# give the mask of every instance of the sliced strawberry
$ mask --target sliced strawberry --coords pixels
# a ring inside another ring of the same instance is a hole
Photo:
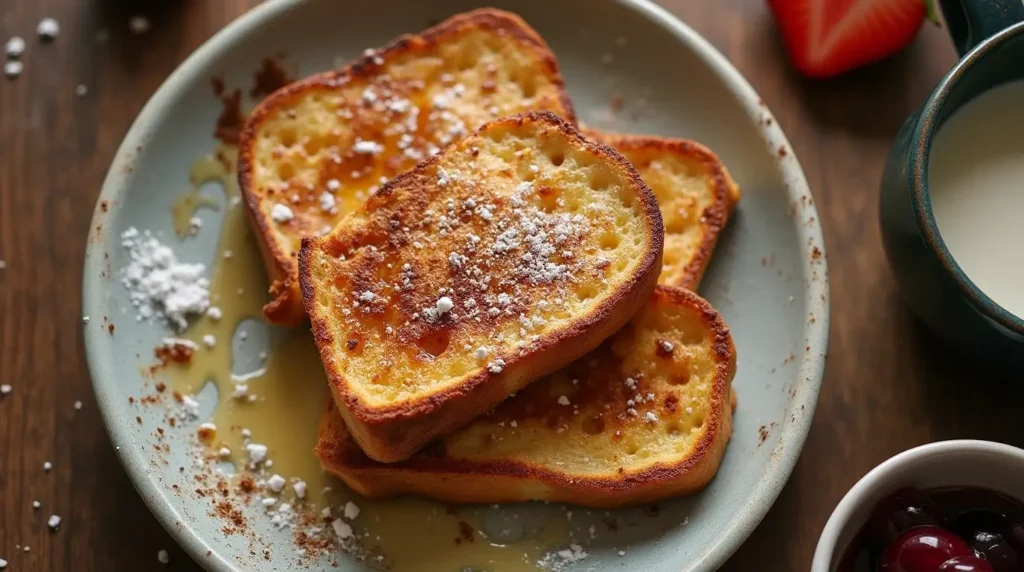
[[[802,73],[811,77],[829,77],[892,55],[913,40],[926,17],[932,18],[930,0],[768,0],[792,63]]]

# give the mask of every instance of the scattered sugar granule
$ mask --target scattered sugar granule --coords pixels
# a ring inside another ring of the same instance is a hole
[[[60,27],[58,21],[52,18],[44,18],[37,24],[37,33],[41,40],[46,41],[50,41],[56,38],[60,31]]]
[[[38,509],[41,507],[41,503],[37,500],[34,500],[32,503],[33,509]]]
[[[52,470],[52,463],[48,461],[45,461],[43,465],[43,471],[48,472]]]
[[[331,518],[332,514],[331,508],[329,507],[324,507],[321,512],[322,516],[325,518]]]
[[[0,569],[5,569],[7,566],[7,561],[2,558],[0,558]]]
[[[517,421],[513,420],[508,424],[513,428],[516,428],[518,425]]]
[[[147,17],[140,15],[130,17],[128,25],[130,31],[135,34],[142,34],[146,32],[150,29],[151,23]]]
[[[223,458],[226,458],[230,456],[231,452],[231,450],[227,447],[221,447],[218,452],[219,456]]]
[[[495,374],[501,373],[506,363],[501,358],[497,358],[488,364],[488,371]]]
[[[341,187],[341,182],[336,179],[329,179],[326,184],[328,190],[332,192],[339,190]]]
[[[360,509],[357,505],[350,501],[347,501],[345,505],[343,514],[345,519],[352,520],[357,518],[360,513]]]
[[[351,526],[346,523],[341,519],[334,519],[331,523],[333,529],[336,535],[341,539],[346,539],[352,537],[353,532]]]
[[[80,400],[76,400],[73,405],[75,410],[81,410],[83,405],[81,401]]]
[[[15,78],[19,76],[22,72],[24,68],[22,62],[14,60],[8,61],[4,64],[4,74],[9,78]]]
[[[232,397],[238,399],[247,398],[249,395],[249,388],[247,384],[243,383],[239,383],[234,386]]]
[[[271,217],[273,221],[280,223],[291,221],[294,217],[294,213],[291,208],[286,205],[279,203],[275,203],[271,210]]]
[[[209,306],[209,281],[203,276],[207,268],[202,264],[179,263],[172,249],[162,244],[148,232],[140,233],[136,228],[129,228],[121,234],[122,245],[128,252],[130,261],[121,271],[122,284],[128,289],[130,302],[136,308],[138,320],[161,319],[181,331],[188,326],[188,315],[204,313]]]
[[[207,309],[206,316],[214,320],[220,320],[223,316],[223,312],[218,306],[212,306]]]
[[[439,167],[437,172],[438,174],[437,184],[442,187],[446,186],[450,182],[451,178],[447,171],[440,167]]]
[[[588,557],[588,553],[578,544],[572,543],[569,548],[547,553],[537,564],[543,568],[556,571],[563,570],[572,564],[579,562]]]
[[[274,498],[270,497],[266,497],[261,500],[261,502],[262,506],[266,507],[270,507],[276,504],[277,500]]]
[[[90,321],[90,317],[88,316],[83,316],[82,319],[83,324],[88,324]]]
[[[658,419],[657,415],[653,412],[648,411],[645,415],[644,417],[646,422],[651,423],[657,423]]]
[[[307,485],[305,481],[299,480],[293,484],[293,489],[298,499],[305,499],[307,492]]]
[[[84,84],[78,84],[76,87],[75,92],[78,97],[85,97],[88,93],[88,87]]]
[[[51,515],[46,523],[51,530],[56,531],[59,527],[62,520],[60,516],[56,515]]]
[[[454,307],[454,304],[450,297],[442,296],[437,300],[436,305],[436,309],[439,315],[442,315],[450,310]]]
[[[477,348],[474,354],[476,359],[484,359],[488,355],[489,351],[488,347],[482,346]]]
[[[249,458],[252,463],[259,463],[265,460],[268,451],[266,445],[256,444],[247,444],[246,448]]]
[[[557,401],[559,405],[567,406],[571,404],[567,396],[563,395],[561,395],[558,399]]]
[[[622,557],[626,555],[626,551],[622,550],[619,550],[618,553],[619,556]]]
[[[335,211],[336,207],[336,200],[334,196],[329,192],[323,192],[319,197],[320,206],[322,210],[327,212],[331,212]]]
[[[0,395],[6,395],[11,393],[13,389],[11,385],[9,384],[2,384],[4,385],[0,385]]]
[[[385,148],[380,144],[373,141],[361,140],[357,140],[352,149],[355,153],[364,154],[376,154],[382,152]]]
[[[269,489],[276,493],[280,493],[287,481],[281,476],[277,474],[273,474],[267,481],[267,485]]]
[[[170,560],[167,550],[162,549],[157,552],[157,559],[160,563],[165,565],[169,564]]]
[[[216,337],[211,334],[206,334],[202,336],[203,343],[209,348],[215,347],[216,343]]]
[[[5,45],[5,52],[7,57],[12,59],[20,57],[24,52],[26,48],[26,43],[22,37],[14,36],[7,41]]]
[[[199,403],[191,395],[184,395],[182,398],[182,415],[186,420],[197,419],[199,416]]]

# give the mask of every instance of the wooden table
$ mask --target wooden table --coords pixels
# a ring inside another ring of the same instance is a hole
[[[0,382],[13,385],[13,393],[0,398],[0,555],[13,571],[75,570],[80,571],[158,570],[157,550],[169,549],[175,570],[196,569],[143,505],[116,459],[100,420],[87,375],[80,331],[80,285],[84,240],[100,184],[116,147],[141,106],[182,59],[217,30],[257,1],[147,2],[153,27],[143,36],[128,32],[129,11],[122,2],[59,0],[35,3],[24,0],[0,4],[0,41],[17,34],[29,41],[24,75],[14,81],[0,80],[0,257],[8,264],[0,273]],[[833,298],[831,352],[814,425],[798,466],[771,512],[725,570],[807,570],[818,535],[832,509],[849,487],[870,468],[899,451],[929,441],[962,437],[983,438],[1024,445],[1024,424],[1019,420],[1024,388],[1000,387],[976,378],[939,349],[900,303],[884,259],[877,224],[877,184],[890,141],[906,115],[922,101],[956,57],[943,31],[929,26],[909,50],[880,65],[829,82],[805,82],[788,69],[769,15],[761,0],[669,1],[665,4],[724,52],[761,94],[786,131],[813,188],[825,227]],[[54,44],[38,45],[33,30],[43,16],[57,17],[63,29]],[[51,513],[64,518],[60,532],[51,534],[45,523]],[[96,39],[101,29],[110,33],[105,43]],[[31,552],[16,551],[16,545],[30,546]]]

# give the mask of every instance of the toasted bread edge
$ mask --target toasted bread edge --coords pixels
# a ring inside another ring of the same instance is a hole
[[[385,407],[370,407],[348,388],[347,382],[334,365],[329,346],[333,343],[328,327],[329,317],[320,317],[316,306],[314,286],[310,274],[310,257],[324,237],[307,237],[303,239],[299,257],[299,279],[304,303],[311,320],[313,334],[319,349],[333,396],[353,437],[370,457],[381,462],[393,462],[407,459],[433,439],[455,430],[488,411],[514,392],[592,350],[621,327],[642,307],[657,284],[664,242],[664,230],[660,212],[654,195],[629,161],[612,148],[585,138],[572,124],[550,112],[535,112],[506,117],[483,124],[474,135],[500,124],[521,124],[530,120],[547,123],[589,151],[609,159],[629,181],[637,193],[645,212],[650,241],[647,253],[632,278],[605,298],[590,315],[586,316],[572,327],[544,340],[537,352],[528,360],[508,360],[505,369],[497,375],[482,370],[456,386],[438,392],[414,403],[403,403]],[[418,177],[440,160],[438,155],[384,184],[377,193],[389,194],[406,180]],[[572,351],[566,351],[563,343],[570,339]]]
[[[264,306],[264,318],[271,323],[297,327],[307,319],[296,274],[297,264],[276,240],[271,240],[272,228],[267,214],[259,210],[260,198],[253,193],[251,181],[253,173],[252,143],[264,120],[271,110],[311,88],[330,86],[347,77],[359,79],[370,76],[382,67],[381,58],[386,59],[414,50],[421,50],[441,43],[464,29],[481,26],[508,32],[536,51],[539,61],[544,62],[551,76],[552,83],[560,88],[560,101],[569,122],[576,123],[576,115],[560,72],[557,60],[543,38],[518,15],[493,8],[483,8],[455,15],[444,21],[417,34],[404,34],[383,47],[368,54],[361,55],[341,69],[319,73],[280,88],[261,101],[248,116],[240,135],[237,177],[250,223],[257,230],[255,234],[271,281],[269,292],[273,299]]]
[[[736,353],[730,332],[723,319],[707,301],[691,291],[678,287],[658,285],[652,296],[665,296],[675,303],[690,305],[700,310],[702,323],[715,335],[712,347],[717,362],[714,376],[712,401],[704,435],[692,454],[678,464],[654,466],[631,474],[609,477],[571,476],[516,461],[488,462],[461,461],[425,453],[403,462],[386,465],[373,462],[343,439],[324,439],[324,429],[329,429],[330,414],[323,415],[321,421],[321,437],[314,450],[325,469],[342,479],[353,490],[367,497],[383,497],[410,493],[423,495],[446,502],[469,503],[521,502],[540,499],[598,508],[614,508],[651,502],[696,492],[705,487],[716,475],[732,433],[732,417],[736,399],[731,384],[736,371]],[[331,465],[332,460],[340,460],[343,470]],[[414,478],[410,474],[423,474]]]
[[[714,201],[701,212],[702,239],[701,244],[685,267],[683,274],[669,284],[696,290],[708,265],[720,235],[740,198],[740,189],[716,154],[705,146],[693,140],[600,131],[586,126],[582,131],[585,136],[623,151],[667,152],[697,159],[712,176]]]

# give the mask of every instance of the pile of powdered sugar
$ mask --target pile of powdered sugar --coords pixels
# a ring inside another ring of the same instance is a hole
[[[179,331],[187,328],[189,315],[204,313],[209,307],[209,282],[205,275],[206,265],[179,262],[173,250],[162,243],[148,231],[142,232],[133,227],[121,233],[122,245],[129,253],[129,263],[121,270],[121,281],[128,290],[130,303],[136,309],[138,321],[162,321]]]

